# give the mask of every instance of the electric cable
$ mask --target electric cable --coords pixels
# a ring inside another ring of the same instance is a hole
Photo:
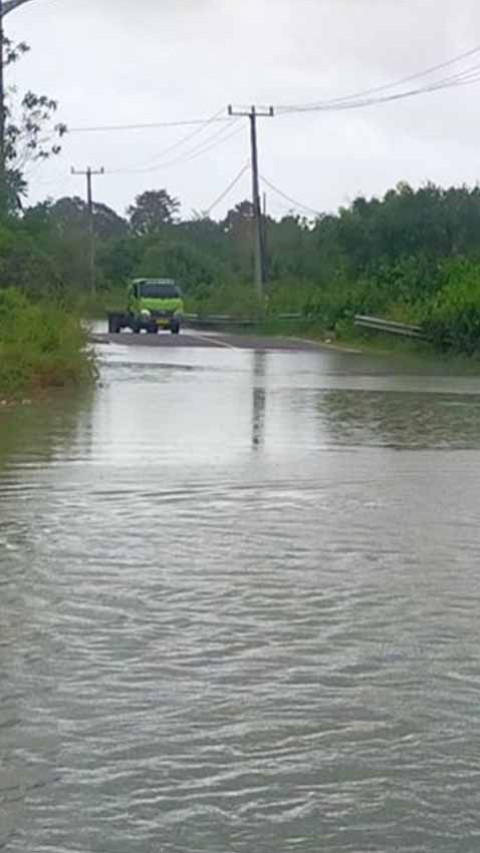
[[[195,127],[195,129],[183,137],[162,150],[153,158],[138,167],[129,167],[128,171],[134,172],[142,172],[157,164],[163,157],[181,147],[194,138],[204,132],[205,129],[213,124],[224,110],[222,106],[210,119],[206,120],[204,124]]]
[[[332,105],[346,101],[354,100],[383,92],[416,80],[434,73],[438,71],[456,64],[465,59],[480,53],[480,45],[477,46],[446,61],[427,68],[386,84],[379,85],[369,89],[359,91],[348,95],[310,104],[302,105],[314,107],[326,104]],[[277,111],[281,112],[284,110],[296,109],[295,105],[285,107],[281,105],[277,107]]]
[[[353,98],[349,100],[345,98],[311,104],[286,107],[276,107],[276,113],[282,115],[295,113],[343,111],[362,108],[396,101],[414,97],[424,94],[470,84],[480,82],[480,63],[449,76],[419,87],[399,92],[395,92],[378,97]]]
[[[320,217],[322,214],[317,210],[307,205],[303,204],[285,193],[276,186],[264,176],[260,174],[260,179],[263,183],[280,196],[286,200],[290,202],[296,207],[304,210],[308,212],[313,213],[316,217]]]
[[[114,132],[169,128],[174,127],[181,127],[197,125],[204,125],[212,120],[207,118],[197,118],[184,120],[129,124],[86,126],[68,127],[68,133],[85,133],[108,132]],[[224,117],[219,117],[214,120],[218,123],[224,123],[229,120],[228,115]]]
[[[227,187],[213,203],[209,207],[205,209],[204,213],[209,216],[213,209],[219,205],[228,195],[232,190],[238,183],[245,173],[250,167],[250,162],[247,162],[236,176],[230,183]]]
[[[114,175],[145,173],[152,173],[167,168],[181,164],[185,164],[229,141],[232,138],[240,133],[244,127],[236,127],[234,131],[223,137],[207,144],[190,152],[186,152],[184,156],[175,159],[145,170],[122,170],[123,169],[109,171],[105,174]],[[233,121],[227,129],[230,129],[232,125],[236,125],[238,121]],[[222,128],[223,133],[226,128]]]

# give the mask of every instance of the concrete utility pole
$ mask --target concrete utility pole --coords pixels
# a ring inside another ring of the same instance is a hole
[[[227,112],[231,116],[244,116],[249,118],[251,127],[252,174],[253,182],[253,203],[255,227],[255,280],[259,299],[260,315],[263,316],[265,309],[265,292],[267,280],[267,267],[265,238],[262,215],[259,185],[258,149],[257,138],[257,117],[274,117],[274,110],[271,106],[268,111],[258,111],[254,105],[249,112],[235,111],[230,105]]]
[[[89,260],[90,286],[92,293],[95,293],[96,287],[96,261],[95,238],[92,183],[92,176],[97,175],[105,175],[105,170],[103,167],[99,170],[95,171],[88,167],[86,171],[78,171],[73,168],[71,170],[72,175],[82,176],[86,176],[87,182],[87,199],[89,227]]]
[[[268,256],[268,240],[267,217],[267,195],[264,191],[262,202],[262,220],[263,226],[262,230],[263,242],[264,264],[265,275],[264,280],[266,292],[266,296],[268,296],[268,283],[270,275],[270,270]]]
[[[0,202],[1,212],[4,213],[6,209],[7,186],[6,179],[5,135],[6,126],[5,90],[4,79],[5,55],[4,57],[5,40],[3,20],[6,15],[30,0],[0,0]]]

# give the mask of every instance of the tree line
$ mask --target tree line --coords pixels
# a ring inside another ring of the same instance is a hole
[[[355,313],[367,313],[427,324],[440,343],[456,332],[472,347],[480,328],[480,209],[480,187],[441,188],[430,184],[415,190],[404,183],[387,192],[383,198],[358,198],[349,206],[313,220],[291,213],[278,220],[268,217],[265,223],[269,277],[268,302],[270,314],[298,311],[328,330],[340,332],[350,324]],[[192,309],[243,314],[255,312],[256,296],[253,284],[253,206],[247,199],[233,206],[219,222],[199,213],[183,220],[179,215],[180,203],[164,189],[153,189],[138,196],[123,217],[103,203],[95,203],[93,212],[97,249],[97,289],[106,293],[120,289],[133,276],[162,276],[178,279]],[[65,197],[17,210],[0,225],[0,286],[14,285],[37,295],[47,291],[79,296],[88,292],[88,205],[79,197]]]

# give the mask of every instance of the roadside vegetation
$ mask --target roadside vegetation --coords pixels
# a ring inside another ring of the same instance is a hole
[[[92,380],[95,374],[94,360],[86,351],[86,334],[77,316],[71,311],[48,301],[33,302],[17,290],[12,288],[0,291],[0,397],[11,399],[19,395],[36,393],[50,387],[64,387]]]
[[[86,344],[86,336],[74,306],[75,300],[60,271],[56,254],[52,249],[47,232],[32,232],[28,227],[28,213],[23,207],[28,187],[25,177],[26,165],[51,158],[59,153],[66,126],[56,121],[57,103],[48,97],[29,91],[21,96],[12,88],[8,93],[5,108],[5,127],[0,164],[0,401],[4,403],[18,397],[32,394],[50,386],[65,386],[90,380],[94,375],[94,365]],[[4,37],[3,48],[4,67],[16,62],[30,49],[25,43],[15,44]]]
[[[295,334],[340,341],[365,340],[366,333],[354,330],[354,314],[367,314],[423,326],[437,349],[472,355],[480,351],[480,188],[443,190],[430,185],[416,190],[402,184],[382,199],[357,199],[350,207],[312,221],[291,214],[278,221],[269,218],[266,223],[270,283],[264,329],[272,333]],[[72,329],[71,342],[81,350],[84,345],[75,316],[104,316],[107,311],[124,307],[126,281],[135,276],[157,276],[177,278],[184,291],[187,311],[201,315],[228,314],[240,318],[257,317],[258,307],[253,278],[252,206],[246,201],[235,206],[220,223],[200,215],[182,221],[178,216],[178,202],[163,189],[139,195],[125,219],[102,203],[94,206],[97,258],[96,293],[90,291],[88,263],[88,209],[81,198],[64,198],[16,211],[0,229],[0,287],[15,287],[43,312],[46,299],[50,311],[63,312],[63,327]],[[58,345],[65,346],[67,336],[58,335]]]
[[[290,214],[280,220],[266,219],[269,278],[267,328],[289,329],[288,321],[278,319],[285,315],[302,315],[289,327],[340,339],[356,337],[352,321],[357,312],[424,326],[436,348],[472,354],[480,349],[480,188],[452,188],[445,190],[431,184],[416,190],[403,183],[379,199],[357,198],[351,206],[313,220]],[[257,316],[258,308],[253,280],[253,206],[246,200],[232,208],[221,222],[199,214],[186,219],[178,218],[179,202],[162,189],[141,194],[122,217],[102,203],[94,206],[98,269],[97,292],[93,298],[87,288],[88,211],[85,203],[78,197],[48,201],[25,210],[15,223],[16,233],[0,241],[0,280],[15,281],[38,294],[51,282],[89,314],[123,307],[125,282],[133,276],[157,276],[177,278],[185,292],[187,311],[202,315],[226,313],[241,318]]]

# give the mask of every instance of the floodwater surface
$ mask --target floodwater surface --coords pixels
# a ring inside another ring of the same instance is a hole
[[[270,353],[217,349],[160,349],[109,347],[101,351],[101,387],[85,396],[0,412],[0,848],[11,853],[265,853],[463,852],[480,850],[480,377],[443,373],[444,368],[335,352]]]

